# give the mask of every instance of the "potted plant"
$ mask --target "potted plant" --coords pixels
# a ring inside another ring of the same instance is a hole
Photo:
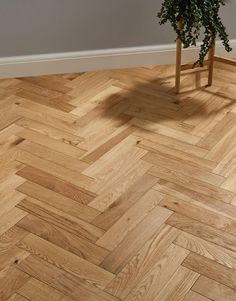
[[[182,42],[184,48],[187,48],[191,46],[195,46],[202,32],[203,32],[203,40],[200,48],[199,57],[195,65],[198,64],[202,67],[204,64],[204,60],[210,49],[214,46],[216,38],[218,35],[227,52],[232,50],[229,44],[228,33],[227,35],[226,29],[221,19],[219,12],[222,5],[225,5],[225,2],[235,2],[235,0],[164,0],[160,12],[157,14],[160,19],[160,24],[164,24],[169,21],[175,31],[178,39]]]

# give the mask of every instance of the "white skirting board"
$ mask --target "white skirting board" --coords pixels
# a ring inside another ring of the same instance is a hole
[[[33,55],[13,57],[6,57],[0,58],[0,78],[5,78],[54,74],[81,72],[87,71],[134,67],[151,66],[175,63],[175,44],[168,44],[166,45],[148,46],[112,49],[74,52]],[[217,43],[216,51],[217,55],[230,58],[236,58],[236,40],[231,40],[233,51],[229,53],[226,52],[221,44]],[[191,62],[197,59],[198,55],[198,47],[191,48],[183,50],[183,63]]]

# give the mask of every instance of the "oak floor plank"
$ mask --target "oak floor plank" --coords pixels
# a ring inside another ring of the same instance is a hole
[[[100,212],[97,210],[88,206],[82,204],[69,198],[62,195],[44,187],[39,185],[32,182],[27,181],[17,188],[17,190],[26,195],[33,198],[37,199],[42,202],[48,205],[73,216],[82,219],[86,221],[92,221]]]
[[[100,266],[106,269],[111,272],[116,274],[122,270],[122,269],[128,262],[139,250],[145,243],[148,240],[157,232],[161,230],[160,228],[162,225],[172,213],[172,212],[164,208],[157,206],[138,224],[136,228],[129,232],[119,245],[104,259]],[[132,244],[130,243],[132,240]]]
[[[157,167],[155,166],[150,169],[148,173],[161,179],[175,184],[182,187],[192,190],[195,192],[203,194],[207,196],[216,198],[221,201],[225,202],[230,203],[234,196],[234,193],[225,189],[222,188],[199,180],[190,176],[185,176],[180,172],[182,171],[172,171],[164,167],[159,166]]]
[[[0,247],[1,254],[0,261],[0,271],[8,271],[9,269],[22,261],[30,255],[30,253],[24,250],[20,249],[14,245],[12,247],[6,248]]]
[[[166,251],[155,263],[153,267],[151,268],[137,285],[124,300],[128,301],[139,300],[155,300],[155,297],[160,293],[162,289],[168,281],[180,266],[184,259],[189,253],[188,251],[181,248],[177,248],[172,244]],[[165,300],[160,298],[159,300]]]
[[[200,167],[207,170],[212,171],[212,169],[216,168],[216,163],[212,161],[200,157],[193,154],[190,154],[182,150],[174,149],[159,143],[157,141],[149,140],[143,135],[143,138],[138,145],[138,147],[142,148],[149,151],[150,152],[159,155],[164,156],[171,159],[176,159],[174,160],[180,159],[181,164],[183,164],[183,162],[189,165],[190,164],[194,165],[196,167]],[[152,139],[151,136],[150,139]]]
[[[82,160],[87,163],[92,164],[93,163],[118,144],[123,140],[133,133],[134,129],[131,127],[126,127],[125,129],[118,133],[118,134],[102,144],[92,151],[87,153],[85,156],[82,156]]]
[[[101,114],[104,110],[104,109],[108,110],[109,109],[121,101],[122,99],[119,94],[122,90],[119,88],[112,85],[108,87],[106,87],[100,92],[92,96],[89,100],[89,102],[87,101],[80,98],[80,104],[71,112],[79,117],[79,124],[84,125]],[[108,97],[109,99],[109,103],[105,102]]]
[[[113,106],[102,115],[98,116],[94,118],[92,123],[90,122],[80,126],[78,130],[73,133],[85,139],[79,144],[80,148],[87,150],[93,149],[101,145],[104,140],[107,141],[108,137],[115,135],[118,130],[123,126],[130,126],[128,123],[132,117],[124,113],[128,107],[128,102],[123,98],[119,103]],[[79,119],[78,122],[79,124]]]
[[[69,198],[79,202],[85,205],[89,204],[96,196],[96,195],[91,192],[74,185],[69,182],[64,181],[51,175],[48,173],[43,171],[36,168],[33,168],[29,166],[26,166],[26,167],[17,172],[17,175],[29,181],[40,185],[55,192],[63,195]]]
[[[186,216],[199,221],[200,222],[210,225],[218,229],[229,233],[235,235],[236,233],[236,220],[224,216],[219,213],[214,212],[193,204],[190,204],[185,201],[171,197],[167,196],[160,202],[160,206],[162,206],[178,213],[180,213]]]
[[[129,136],[109,151],[86,169],[83,174],[96,179],[96,183],[94,184],[93,191],[102,193],[101,192],[104,187],[105,182],[107,186],[111,181],[115,182],[116,179],[130,170],[134,164],[136,164],[146,153],[146,151],[136,148],[135,147],[137,140],[131,136]],[[113,167],[113,169],[110,168],[111,164]]]
[[[190,234],[185,233],[183,232],[178,236],[174,242],[176,244],[181,247],[205,257],[215,261],[223,265],[232,269],[236,270],[236,253],[223,248],[199,238],[196,237]]]
[[[138,223],[142,221],[159,203],[163,197],[160,193],[154,190],[149,190],[145,195],[138,200],[136,204],[135,204],[128,210],[126,212],[101,238],[99,238],[96,244],[105,248],[111,251],[115,249],[118,245],[130,231],[136,227]]]
[[[18,289],[22,286],[29,280],[30,276],[26,273],[15,268],[16,267],[12,267],[6,271],[0,271],[0,288],[1,286],[0,294],[0,300],[7,300],[12,295],[17,292]]]
[[[88,282],[86,282],[79,278],[39,258],[35,256],[30,256],[23,262],[17,267],[24,272],[56,289],[62,293],[69,296],[74,299],[79,301],[83,300],[94,301],[118,301],[118,299],[107,293],[92,285]]]
[[[177,151],[177,156],[181,151],[182,155],[180,156],[189,155],[193,155],[194,157],[203,158],[205,157],[208,151],[205,149],[195,145],[193,145],[187,142],[183,142],[174,138],[169,137],[158,133],[146,130],[139,128],[138,128],[134,131],[134,135],[144,139],[144,141],[148,140],[148,143],[154,143],[159,146],[160,145],[165,148],[168,148],[169,152],[173,150]]]
[[[236,207],[232,204],[218,200],[217,195],[208,196],[201,193],[196,192],[188,188],[184,188],[179,185],[169,182],[163,180],[159,180],[157,184],[152,188],[154,189],[165,195],[165,194],[172,197],[183,200],[189,203],[214,212],[224,216],[231,219],[235,220],[236,216]]]
[[[197,179],[209,184],[216,186],[220,186],[225,180],[225,178],[223,177],[204,170],[201,169],[203,168],[196,167],[192,164],[180,159],[177,160],[170,157],[165,154],[160,154],[148,152],[142,159],[154,165],[154,166],[163,167],[176,172],[181,171],[181,172],[183,176],[197,178]]]
[[[144,177],[150,168],[152,166],[148,163],[140,160],[133,165],[129,168],[125,170],[121,170],[116,176],[112,178],[107,182],[107,186],[101,186],[101,190],[99,192],[95,189],[97,196],[93,201],[89,203],[89,206],[94,208],[102,212],[104,212],[108,210],[116,204],[119,200],[123,198],[123,197],[129,189],[131,187],[137,182],[142,179],[144,179]],[[88,188],[89,190],[94,191],[94,187],[92,183]]]
[[[4,234],[7,231],[12,227],[20,220],[27,215],[27,213],[20,209],[16,207],[13,207],[2,215],[0,215],[0,235]]]
[[[199,278],[193,286],[192,289],[193,291],[197,292],[202,295],[207,297],[212,300],[217,301],[222,301],[220,300],[229,301],[234,301],[236,298],[236,291],[227,286],[226,286],[215,281],[204,276],[200,276]]]
[[[20,97],[16,97],[16,102],[15,102],[18,107],[19,112],[21,108],[32,112],[32,115],[44,117],[43,116],[50,118],[49,119],[61,121],[61,123],[67,124],[67,125],[71,124],[71,127],[76,124],[77,118],[78,120],[77,116],[73,115],[74,114],[64,112],[54,108],[51,108],[47,106],[24,99]],[[56,92],[54,97],[60,97],[61,95],[62,94]],[[40,90],[43,91],[47,91],[44,89]],[[47,124],[47,119],[46,122]]]
[[[69,113],[67,113],[63,112],[63,116],[61,116],[62,111],[50,108],[51,109],[50,111],[48,106],[44,106],[38,107],[39,105],[38,103],[37,108],[34,108],[35,104],[34,102],[28,102],[28,105],[26,105],[26,100],[23,99],[19,97],[16,101],[17,106],[16,110],[17,114],[17,119],[15,116],[15,120],[17,120],[21,117],[23,117],[27,119],[31,119],[37,122],[40,122],[49,126],[54,127],[65,132],[75,134],[78,129],[77,120],[73,115],[72,119],[69,117],[65,115]],[[59,117],[58,115],[59,112]]]
[[[0,193],[0,202],[1,212],[0,214],[3,215],[12,209],[14,209],[17,204],[21,202],[24,198],[24,194],[21,193],[17,191],[13,190],[3,194],[5,193]]]
[[[163,225],[160,231],[157,232],[154,236],[150,238],[140,250],[127,264],[117,275],[107,287],[106,290],[107,291],[123,300],[142,280],[145,276],[153,267],[159,261],[160,261],[163,255],[178,235],[179,231],[167,225]],[[183,255],[185,252],[182,252]]]
[[[0,237],[0,248],[1,250],[5,250],[9,249],[22,239],[27,235],[28,235],[28,232],[23,229],[18,227],[15,225],[12,227],[7,231],[3,233]]]
[[[76,107],[64,101],[57,101],[60,100],[58,99],[63,100],[62,96],[56,97],[47,97],[39,95],[36,94],[30,91],[24,90],[20,90],[20,91],[16,93],[16,95],[24,99],[25,99],[38,103],[66,112],[70,112]]]
[[[224,266],[214,261],[202,256],[195,253],[190,253],[183,263],[183,266],[196,272],[215,281],[227,286],[235,290],[236,288],[236,271],[227,267]]]
[[[99,265],[103,259],[107,256],[109,252],[105,249],[96,245],[85,239],[77,236],[54,225],[29,214],[27,216],[17,223],[17,226],[42,238],[70,252],[75,254],[80,257],[95,264]]]
[[[8,301],[29,301],[29,299],[27,299],[24,297],[16,293],[17,294],[12,295],[9,299],[6,300]]]
[[[23,78],[23,82],[28,82],[44,88],[46,88],[53,91],[57,91],[64,94],[70,91],[71,89],[65,85],[69,82],[68,81],[60,76],[52,75],[50,76],[43,76],[31,77],[27,77]]]
[[[56,159],[59,163],[61,160],[65,161],[59,157],[60,153],[61,153],[65,155],[65,159],[68,156],[73,158],[78,159],[85,153],[85,151],[80,149],[79,148],[65,143],[58,140],[53,139],[48,136],[34,131],[30,129],[23,129],[22,131],[17,134],[17,135],[23,139],[27,140],[28,141],[23,143],[29,148],[21,148],[24,150],[31,150],[33,154],[34,153],[34,149],[37,149],[37,145],[39,145],[39,150],[38,152],[42,153],[44,149],[43,147],[45,147],[45,153],[50,150],[54,151],[55,161]],[[42,146],[41,148],[40,150],[40,146]],[[58,151],[59,153],[57,156]]]
[[[186,294],[186,295],[184,299],[182,300],[185,301],[210,301],[212,300],[208,298],[191,290]]]
[[[29,281],[18,290],[18,294],[19,294],[29,300],[40,301],[48,301],[49,297],[51,301],[71,301],[75,300],[63,294],[57,290],[44,283],[39,281],[32,277]]]
[[[49,263],[50,263],[82,279],[99,287],[103,288],[114,278],[113,274],[79,257],[74,254],[55,245],[33,234],[30,234],[27,236],[17,244],[18,247],[28,251],[32,254],[35,255]]]
[[[95,226],[88,223],[83,220],[67,214],[66,213],[46,204],[45,203],[33,198],[28,197],[16,206],[25,211],[23,216],[19,220],[28,214],[27,212],[49,222],[55,225],[76,235],[84,237],[90,241],[94,242],[105,233],[103,230]]]
[[[23,79],[24,80],[20,80],[20,82],[16,85],[22,90],[24,90],[29,91],[36,94],[37,95],[39,95],[43,97],[51,97],[51,98],[60,96],[61,94],[60,92],[53,90],[45,88],[47,87],[42,87],[36,84],[28,82]]]
[[[206,148],[210,150],[221,140],[229,130],[231,130],[234,125],[236,121],[236,115],[233,113],[229,113],[217,124],[215,128],[198,143],[199,146],[202,147]]]
[[[103,212],[95,218],[92,222],[92,224],[97,226],[105,230],[107,230],[118,221],[121,216],[135,204],[144,194],[156,184],[158,180],[154,177],[150,175],[146,174],[136,180],[133,184]]]
[[[76,146],[84,139],[69,132],[63,131],[62,129],[58,129],[55,125],[50,126],[39,121],[34,120],[31,118],[25,118],[23,117],[17,121],[16,124],[22,128],[29,129],[34,131],[48,136],[53,139],[66,143],[73,146]]]
[[[235,143],[236,131],[235,127],[232,127],[222,139],[210,150],[206,156],[206,158],[212,160],[219,163],[223,156],[224,157],[233,149],[234,149],[236,144]]]
[[[170,300],[174,300],[178,301],[183,300],[183,299],[191,288],[192,286],[198,278],[199,276],[200,275],[192,271],[181,266],[179,268],[166,285],[157,296],[154,300],[156,301],[161,300],[165,301]]]
[[[46,160],[32,154],[28,152],[18,149],[17,154],[17,161],[34,168],[37,168],[45,172],[47,172],[54,176],[66,181],[67,181],[79,187],[86,188],[90,187],[92,183],[94,183],[93,179],[89,177],[84,175],[80,172],[75,171],[64,167],[51,161]]]
[[[234,252],[236,252],[236,240],[235,236],[217,229],[180,214],[176,213],[175,213],[165,222],[169,225],[177,228],[183,231],[193,235],[202,239],[213,243],[223,247]]]
[[[0,192],[1,196],[5,196],[3,195],[9,192],[12,191],[22,184],[26,181],[19,176],[15,174],[14,174],[0,180]]]
[[[137,118],[133,118],[130,122],[131,125],[139,127],[143,129],[147,130],[175,139],[180,140],[178,141],[189,143],[194,145],[198,143],[200,139],[199,137],[174,129],[171,128],[163,125],[160,125],[151,121],[139,119]]]

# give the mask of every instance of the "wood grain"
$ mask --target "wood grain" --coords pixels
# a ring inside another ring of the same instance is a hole
[[[236,299],[236,109],[235,68],[216,62],[213,85],[206,88],[207,74],[201,69],[196,76],[191,70],[185,70],[181,79],[182,93],[176,94],[174,88],[175,66],[169,65],[119,69],[12,79],[0,79],[0,301],[42,301],[46,300],[75,301],[231,301]]]

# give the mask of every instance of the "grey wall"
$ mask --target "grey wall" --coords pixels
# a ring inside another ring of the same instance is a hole
[[[173,43],[175,36],[168,26],[160,27],[156,15],[156,11],[158,11],[162,0],[49,0],[0,0],[0,57],[60,52],[113,48],[152,45]],[[233,6],[223,10],[223,16],[231,34],[231,38],[236,38],[236,28],[235,23],[236,7]]]

